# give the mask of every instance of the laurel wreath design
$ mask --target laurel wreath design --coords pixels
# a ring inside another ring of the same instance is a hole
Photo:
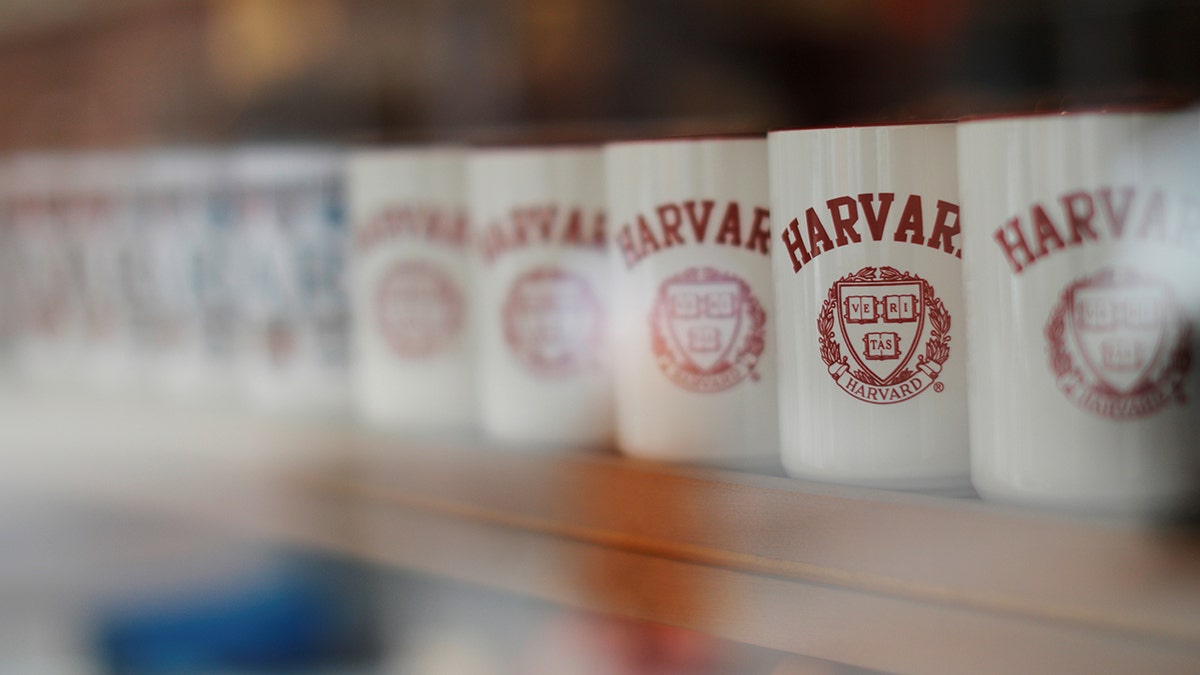
[[[1181,329],[1176,348],[1171,355],[1167,372],[1178,375],[1174,389],[1175,400],[1182,405],[1188,401],[1182,385],[1182,376],[1189,371],[1192,360],[1190,349],[1192,334],[1192,328],[1190,322],[1184,321]]]
[[[667,341],[658,324],[659,323],[660,305],[662,294],[660,289],[660,300],[656,302],[651,314],[649,322],[651,330],[651,348],[653,354],[669,354]]]
[[[918,355],[917,365],[933,362],[942,365],[949,359],[951,316],[929,282],[908,272],[902,272],[890,266],[873,267],[868,266],[838,279],[830,288],[817,319],[820,354],[827,366],[848,365],[848,357],[841,355],[841,345],[836,339],[834,329],[838,304],[837,287],[843,282],[896,281],[921,281],[922,297],[931,327],[930,336],[925,345],[925,355]],[[885,386],[892,382],[901,382],[911,377],[914,371],[908,367],[899,370],[884,382],[871,372],[858,368],[850,372],[858,380],[876,386]]]
[[[1065,329],[1065,317],[1067,309],[1073,304],[1074,291],[1078,284],[1073,284],[1064,294],[1060,302],[1053,311],[1044,331],[1049,347],[1051,369],[1056,379],[1060,379],[1069,374],[1079,374],[1070,355],[1066,351],[1064,335]]]
[[[751,321],[752,330],[746,338],[743,347],[739,354],[751,354],[756,357],[761,356],[765,348],[765,332],[763,328],[766,323],[766,314],[765,310],[752,294],[748,294],[749,288],[742,282],[746,296],[751,299],[747,312]],[[757,381],[760,377],[758,370],[751,370],[749,376],[752,380]]]

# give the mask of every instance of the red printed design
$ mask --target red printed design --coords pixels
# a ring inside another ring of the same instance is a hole
[[[934,384],[949,356],[951,316],[929,282],[917,276],[885,266],[864,268],[835,282],[829,290],[817,320],[820,354],[832,378],[848,394],[868,403],[887,404],[909,400]],[[940,392],[943,385],[936,382],[935,390]]]
[[[416,360],[432,357],[447,348],[462,331],[465,313],[463,295],[454,279],[442,267],[424,260],[404,260],[396,263],[381,277],[376,294],[376,307],[380,330],[396,355],[403,359]]]
[[[542,267],[526,272],[515,281],[504,304],[502,320],[507,344],[520,363],[532,374],[547,377],[565,377],[598,368],[604,335],[604,313],[602,305],[586,279],[578,274],[556,267]]]
[[[746,378],[757,380],[759,376],[755,369],[765,347],[766,313],[746,282],[739,277],[710,268],[691,268],[665,281],[661,286],[651,316],[651,347],[664,374],[678,386],[699,393],[726,391]]]
[[[279,320],[273,320],[268,323],[266,331],[266,341],[268,354],[270,362],[273,366],[284,366],[296,356],[297,348],[297,339],[295,330],[287,322]],[[181,340],[179,327],[170,325],[159,328],[157,338],[161,344],[176,344]]]
[[[1061,391],[1077,406],[1095,415],[1116,420],[1134,419],[1154,414],[1173,401],[1184,403],[1183,383],[1191,366],[1190,326],[1180,313],[1171,288],[1164,282],[1131,269],[1106,269],[1091,277],[1074,282],[1065,289],[1046,326],[1045,333],[1049,346],[1050,366]]]

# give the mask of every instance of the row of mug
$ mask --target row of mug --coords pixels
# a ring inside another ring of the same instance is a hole
[[[960,123],[779,131],[760,137],[619,142],[600,147],[452,150],[378,150],[356,154],[347,165],[353,236],[356,372],[361,410],[371,419],[407,427],[481,425],[490,438],[513,444],[617,445],[625,454],[648,459],[748,465],[781,457],[791,475],[824,481],[940,492],[961,491],[970,481],[987,498],[1111,509],[1160,508],[1193,496],[1200,475],[1193,323],[1200,311],[1200,115],[1189,113],[1094,113],[984,119]]]
[[[349,408],[349,301],[345,291],[347,229],[344,217],[343,157],[339,152],[319,147],[250,147],[224,152],[195,149],[21,155],[0,163],[0,197],[3,226],[0,230],[0,341],[10,344],[16,374],[28,381],[109,393],[134,391],[194,400],[229,401],[241,396],[260,409],[310,413],[335,413]]]
[[[1200,115],[1179,112],[1068,114],[933,124],[784,131],[757,137],[622,142],[600,147],[372,149],[339,156],[325,151],[253,150],[130,158],[11,162],[0,178],[7,269],[15,271],[17,331],[20,359],[38,371],[94,370],[112,381],[130,373],[129,355],[146,353],[180,390],[236,379],[261,404],[313,411],[338,407],[354,391],[355,408],[367,421],[409,431],[481,429],[506,445],[616,445],[633,457],[749,466],[780,461],[799,478],[953,493],[972,483],[987,498],[1120,509],[1161,507],[1192,496],[1197,483],[1197,383],[1190,366],[1199,311]],[[345,256],[353,273],[343,287]]]

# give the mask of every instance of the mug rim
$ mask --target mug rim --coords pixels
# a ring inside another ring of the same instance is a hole
[[[769,132],[731,132],[727,133],[702,134],[633,139],[625,139],[610,141],[603,144],[604,148],[640,145],[667,145],[676,144],[680,145],[707,142],[737,142],[744,141],[765,140]]]
[[[548,143],[544,144],[483,145],[485,146],[469,145],[463,146],[463,150],[467,159],[482,156],[496,156],[500,155],[521,156],[531,156],[553,154],[581,152],[598,152],[603,148],[603,144],[595,143]]]
[[[1109,115],[1113,116],[1143,114],[1166,114],[1185,111],[1196,107],[1197,101],[1184,102],[1172,100],[1159,100],[1161,101],[1138,103],[1120,103],[1093,105],[1067,106],[1051,110],[1012,112],[983,113],[975,115],[965,116],[958,121],[963,124],[1009,119],[1015,120],[1026,119],[1033,119],[1077,117],[1089,115]]]
[[[888,128],[954,125],[961,120],[956,118],[938,118],[927,120],[897,121],[868,124],[836,124],[816,126],[787,127],[775,129],[768,132],[768,136],[776,134],[798,132],[810,132],[844,130],[856,130]]]
[[[461,152],[470,149],[467,145],[462,144],[429,142],[408,144],[388,143],[375,145],[367,144],[345,146],[344,155],[347,159],[367,157],[371,158],[414,157],[423,157],[435,154]]]

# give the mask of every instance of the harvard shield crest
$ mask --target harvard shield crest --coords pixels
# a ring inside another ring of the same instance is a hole
[[[1096,415],[1113,419],[1128,419],[1151,415],[1173,401],[1183,402],[1182,384],[1190,368],[1190,327],[1179,311],[1171,287],[1154,277],[1129,269],[1107,269],[1093,276],[1075,282],[1065,289],[1047,324],[1045,331],[1050,353],[1050,366],[1061,391],[1078,406]]]
[[[747,283],[739,277],[710,268],[691,268],[664,281],[660,287],[651,315],[651,346],[662,372],[679,387],[699,393],[717,392],[730,388],[746,378],[757,379],[756,366],[765,346],[765,312]]]
[[[915,275],[888,267],[867,267],[839,279],[830,287],[817,320],[820,354],[831,376],[844,391],[862,401],[879,404],[897,403],[917,396],[936,381],[949,355],[951,317],[929,282]]]
[[[396,355],[404,359],[416,360],[432,357],[447,347],[462,330],[465,312],[463,294],[448,272],[436,264],[422,260],[404,260],[394,264],[380,279],[376,292],[376,312],[380,331]]]
[[[603,340],[604,322],[603,307],[587,280],[580,275],[558,267],[542,267],[530,270],[516,279],[510,290],[503,308],[503,325],[507,344],[520,363],[532,374],[549,377],[566,376],[598,367]]]

